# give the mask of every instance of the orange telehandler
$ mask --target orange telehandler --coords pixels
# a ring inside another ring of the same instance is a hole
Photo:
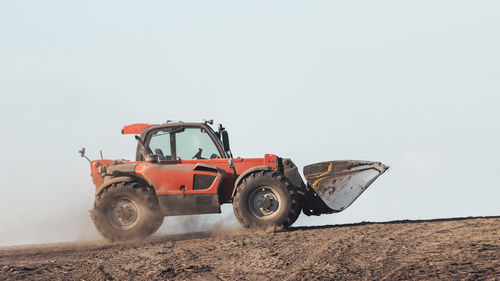
[[[161,225],[165,216],[219,213],[221,204],[232,202],[235,216],[244,228],[262,228],[283,229],[292,225],[302,211],[306,215],[318,215],[339,212],[347,208],[378,177],[389,168],[379,162],[361,161],[328,161],[305,166],[303,170],[306,182],[302,180],[297,168],[291,160],[266,153],[263,158],[234,158],[230,149],[228,134],[222,124],[214,131],[213,120],[198,123],[170,122],[159,124],[134,124],[123,127],[122,134],[134,134],[138,143],[135,161],[119,160],[90,160],[85,154],[84,148],[78,152],[90,162],[92,181],[96,187],[94,209],[90,212],[98,232],[108,240],[116,241],[143,238],[155,232]]]

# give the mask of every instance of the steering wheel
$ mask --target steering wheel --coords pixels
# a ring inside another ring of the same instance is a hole
[[[191,158],[194,159],[203,159],[201,156],[203,149],[201,148],[199,148],[198,152]]]

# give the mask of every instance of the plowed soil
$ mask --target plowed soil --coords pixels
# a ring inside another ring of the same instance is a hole
[[[109,243],[105,241],[10,247],[0,248],[0,280],[244,280],[409,280],[500,280],[500,217],[466,218],[423,221],[399,221],[384,223],[364,223],[360,224],[293,228],[287,232],[269,233],[233,232],[223,233],[198,233],[186,235],[154,236],[143,242]]]

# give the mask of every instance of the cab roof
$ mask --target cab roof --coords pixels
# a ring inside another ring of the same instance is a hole
[[[134,124],[126,125],[122,128],[122,134],[141,134],[144,130],[153,126],[152,124],[138,123]]]
[[[212,124],[213,122],[210,120],[211,123],[205,121],[201,123],[197,122],[193,122],[185,123],[181,121],[175,122],[167,121],[166,123],[160,124],[135,123],[135,124],[126,125],[121,129],[122,134],[134,134],[138,135],[142,134],[145,130],[150,128],[154,126],[155,128],[164,126],[167,127],[174,126],[182,124],[184,126],[196,126]]]

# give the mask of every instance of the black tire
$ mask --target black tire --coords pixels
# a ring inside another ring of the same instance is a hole
[[[233,208],[235,216],[241,225],[246,228],[256,229],[275,230],[286,229],[294,223],[300,214],[301,209],[300,205],[299,196],[295,187],[291,184],[289,180],[280,173],[273,171],[258,171],[252,173],[242,180],[241,184],[237,187],[236,194],[233,199]]]
[[[150,189],[136,182],[120,182],[111,185],[96,196],[94,208],[91,212],[93,221],[99,233],[105,238],[111,241],[120,241],[138,239],[144,238],[156,232],[161,225],[164,217],[160,212],[157,198],[154,192]]]

